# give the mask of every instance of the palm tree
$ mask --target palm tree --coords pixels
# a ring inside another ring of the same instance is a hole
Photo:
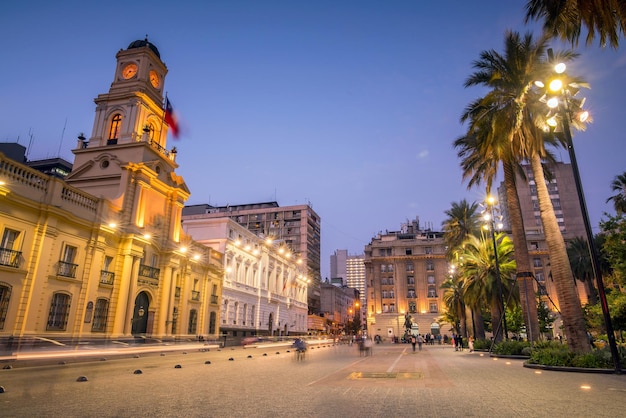
[[[611,47],[615,48],[619,46],[620,35],[626,35],[626,2],[622,0],[603,0],[599,1],[589,0],[529,0],[526,5],[526,21],[543,19],[544,31],[556,37],[570,41],[572,45],[577,46],[582,26],[586,26],[587,32],[586,43],[591,45],[597,33],[600,38],[600,44],[603,48],[608,41]]]
[[[467,106],[461,120],[470,122],[467,134],[456,140],[454,144],[462,161],[461,165],[464,179],[470,179],[468,187],[485,181],[489,192],[501,161],[503,169],[509,218],[514,243],[517,268],[516,276],[518,281],[528,336],[530,341],[536,341],[539,337],[539,328],[536,306],[534,302],[534,283],[519,200],[516,187],[516,175],[524,144],[519,142],[519,131],[523,121],[523,111],[534,79],[535,65],[547,46],[547,39],[542,38],[535,44],[530,33],[522,37],[516,32],[507,32],[505,38],[505,54],[502,55],[493,50],[481,52],[480,59],[474,62],[474,67],[478,70],[470,76],[465,83],[466,87],[481,85],[491,89],[485,96],[474,101]]]
[[[466,328],[465,324],[466,322],[465,307],[462,282],[458,276],[451,276],[442,283],[441,288],[444,289],[443,298],[443,302],[446,306],[446,320],[453,325],[455,334],[460,332],[464,334]]]
[[[442,223],[442,229],[444,233],[444,240],[447,247],[448,257],[452,258],[454,253],[461,245],[468,236],[477,234],[480,230],[479,221],[478,204],[474,202],[470,204],[465,198],[458,202],[452,202],[452,207],[444,212],[448,216]]]
[[[615,209],[618,215],[626,213],[626,172],[616,176],[611,184],[612,191],[617,193],[617,194],[608,198],[606,202],[612,201]]]
[[[533,109],[538,99],[538,93],[534,87],[535,80],[543,78],[552,67],[543,58],[546,51],[548,38],[544,36],[535,42],[529,33],[523,39],[516,33],[510,32],[506,35],[504,56],[492,51],[481,52],[481,59],[473,65],[479,69],[466,81],[466,85],[482,85],[493,89],[475,107],[466,112],[473,125],[489,123],[487,130],[494,130],[492,134],[507,138],[509,143],[500,144],[505,150],[502,155],[508,154],[508,160],[502,159],[514,241],[517,236],[513,217],[522,215],[518,205],[511,207],[511,203],[519,205],[516,191],[514,170],[522,158],[530,161],[537,185],[540,210],[546,239],[550,252],[553,274],[562,309],[562,316],[570,347],[576,352],[588,352],[590,347],[586,334],[583,314],[573,281],[565,246],[551,203],[543,175],[542,158],[551,156],[546,150],[544,134],[535,126]],[[536,318],[536,308],[531,284],[521,289],[523,309],[534,312],[532,318]],[[531,337],[538,337],[538,322],[533,321],[537,328],[530,328]],[[573,58],[577,54],[567,52],[559,54],[559,58]],[[525,241],[515,242],[517,252],[525,245]],[[523,276],[532,282],[532,273],[528,269]],[[507,183],[507,175],[513,177],[513,183]],[[525,234],[523,229],[517,233]],[[529,317],[525,311],[525,318]]]
[[[482,302],[490,306],[494,336],[494,340],[496,343],[502,340],[503,303],[512,298],[508,297],[513,293],[514,283],[510,278],[515,272],[515,262],[513,257],[514,249],[513,244],[506,234],[500,232],[496,237],[497,263],[494,250],[494,246],[490,237],[483,235],[479,237],[471,236],[465,241],[461,255],[462,259],[462,267],[460,271],[462,278],[465,301]],[[514,301],[518,300],[517,296]]]
[[[577,237],[569,242],[567,250],[569,261],[575,278],[584,283],[589,302],[589,304],[594,305],[597,303],[597,299],[596,290],[593,284],[593,271],[591,263],[588,244],[583,237]]]

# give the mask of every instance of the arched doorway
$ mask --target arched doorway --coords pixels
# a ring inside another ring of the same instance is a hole
[[[147,333],[148,319],[149,297],[146,292],[142,292],[137,295],[135,301],[134,312],[133,314],[131,331],[132,335],[144,335]]]

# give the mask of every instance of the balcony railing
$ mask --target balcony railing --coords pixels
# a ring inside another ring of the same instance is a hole
[[[198,291],[193,291],[192,290],[191,295],[192,293],[191,298],[194,301],[199,301],[200,299],[200,292]]]
[[[19,251],[15,251],[10,249],[0,248],[0,265],[18,268],[20,264],[21,256],[22,253]]]
[[[63,261],[59,261],[58,263],[57,274],[59,276],[65,277],[76,278],[76,270],[78,266],[79,265]]]
[[[139,273],[137,273],[141,276],[150,278],[154,279],[158,279],[160,274],[160,269],[146,265],[140,264],[139,269]]]
[[[180,287],[176,287],[175,290],[175,297],[178,298],[179,298],[181,293],[181,289]]]
[[[101,270],[100,284],[111,285],[113,285],[114,281],[114,276],[115,276],[114,272],[107,271],[105,270]]]
[[[218,302],[218,296],[216,295],[211,295],[210,299],[210,303],[213,304],[217,304]]]

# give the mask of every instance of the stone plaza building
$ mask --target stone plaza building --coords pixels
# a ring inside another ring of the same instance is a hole
[[[420,334],[432,333],[436,335],[447,331],[440,328],[439,320],[440,314],[444,308],[442,285],[448,273],[448,264],[446,258],[446,250],[442,233],[421,229],[418,218],[401,226],[400,231],[388,231],[378,234],[365,248],[365,258],[367,290],[367,323],[368,333],[373,336],[378,335],[384,338],[402,337],[405,333],[407,314],[413,323],[418,325]]]
[[[92,132],[89,136],[79,135],[72,169],[65,179],[43,173],[19,161],[0,155],[0,337],[20,341],[36,337],[64,341],[73,341],[148,338],[160,339],[217,337],[219,332],[221,291],[223,274],[223,254],[193,241],[182,231],[181,220],[182,209],[190,194],[183,178],[177,175],[176,150],[167,148],[168,125],[164,123],[163,92],[167,69],[157,48],[146,39],[133,42],[116,54],[114,78],[107,93],[98,95]]]

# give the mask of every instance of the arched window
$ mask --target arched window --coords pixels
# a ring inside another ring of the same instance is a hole
[[[106,329],[107,318],[108,314],[109,302],[107,299],[102,298],[98,298],[96,301],[94,314],[93,319],[92,327],[92,331],[97,332],[104,332]]]
[[[66,330],[70,307],[70,295],[63,293],[53,293],[47,325],[47,330]]]
[[[119,133],[120,131],[122,118],[121,114],[115,114],[112,119],[111,121],[109,134],[108,139],[108,143],[106,144],[116,144],[119,137]]]

